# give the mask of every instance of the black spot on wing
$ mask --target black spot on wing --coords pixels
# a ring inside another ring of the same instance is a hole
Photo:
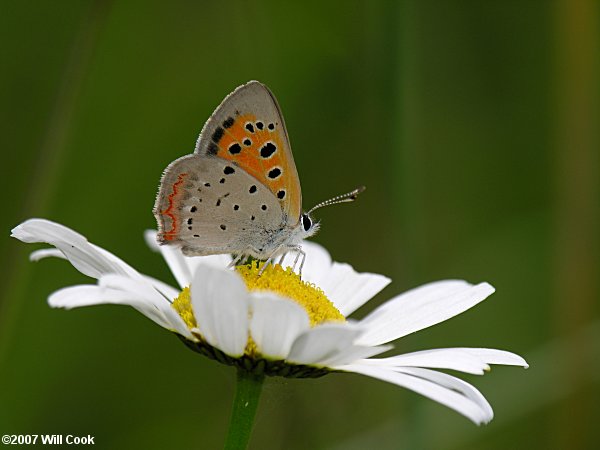
[[[269,158],[276,152],[277,148],[272,142],[268,142],[260,149],[260,153],[261,157],[266,159]]]
[[[229,153],[233,155],[238,154],[242,151],[241,147],[238,143],[234,143],[229,146]]]
[[[217,129],[213,132],[212,139],[213,142],[218,144],[219,140],[220,141],[224,134],[224,129],[221,127],[217,127]]]
[[[231,127],[234,123],[235,121],[232,117],[228,117],[223,123],[223,127],[226,129]]]
[[[272,169],[268,172],[268,177],[272,179],[274,179],[278,178],[281,174],[282,172],[280,168],[277,167]]]
[[[214,142],[210,142],[207,149],[207,154],[213,155],[217,155],[219,148]]]
[[[228,175],[231,174],[235,173],[235,169],[234,168],[230,166],[226,166],[223,170],[224,174]]]

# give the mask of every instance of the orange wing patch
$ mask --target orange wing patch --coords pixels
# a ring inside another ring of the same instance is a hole
[[[171,220],[170,229],[163,231],[162,236],[163,239],[169,241],[174,240],[177,236],[179,226],[178,221],[176,214],[175,205],[181,184],[184,182],[187,172],[179,174],[176,182],[172,186],[172,192],[167,196],[168,205],[166,209],[160,212],[163,216],[167,216]]]
[[[238,115],[235,119],[230,117],[213,133],[212,142],[207,152],[235,163],[270,189],[273,194],[278,198],[285,211],[289,211],[290,202],[298,201],[300,193],[287,174],[290,167],[287,155],[292,155],[285,148],[285,138],[282,132],[282,124],[262,121],[253,114]],[[293,210],[292,214],[300,213]]]

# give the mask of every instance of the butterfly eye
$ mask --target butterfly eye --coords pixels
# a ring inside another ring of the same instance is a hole
[[[302,223],[304,231],[308,231],[311,229],[312,225],[312,221],[310,217],[306,214],[303,214],[302,217]]]

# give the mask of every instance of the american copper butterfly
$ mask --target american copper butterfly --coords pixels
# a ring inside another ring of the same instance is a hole
[[[158,243],[179,246],[185,255],[192,256],[231,253],[237,256],[234,263],[250,256],[271,263],[276,256],[284,257],[287,252],[293,251],[297,253],[296,263],[300,255],[304,256],[300,245],[303,239],[314,234],[320,226],[311,217],[310,213],[319,207],[354,200],[364,187],[320,203],[304,214],[301,209],[301,188],[282,114],[274,96],[266,86],[256,81],[251,81],[239,87],[226,97],[205,124],[198,139],[194,153],[175,160],[164,171],[153,211],[158,223]]]

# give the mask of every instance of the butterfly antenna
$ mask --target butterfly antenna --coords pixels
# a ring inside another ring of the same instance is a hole
[[[323,207],[335,204],[348,202],[352,202],[356,199],[359,194],[366,190],[366,186],[360,186],[352,191],[345,194],[339,195],[328,200],[322,202],[316,205],[307,212],[308,215],[315,210]]]

